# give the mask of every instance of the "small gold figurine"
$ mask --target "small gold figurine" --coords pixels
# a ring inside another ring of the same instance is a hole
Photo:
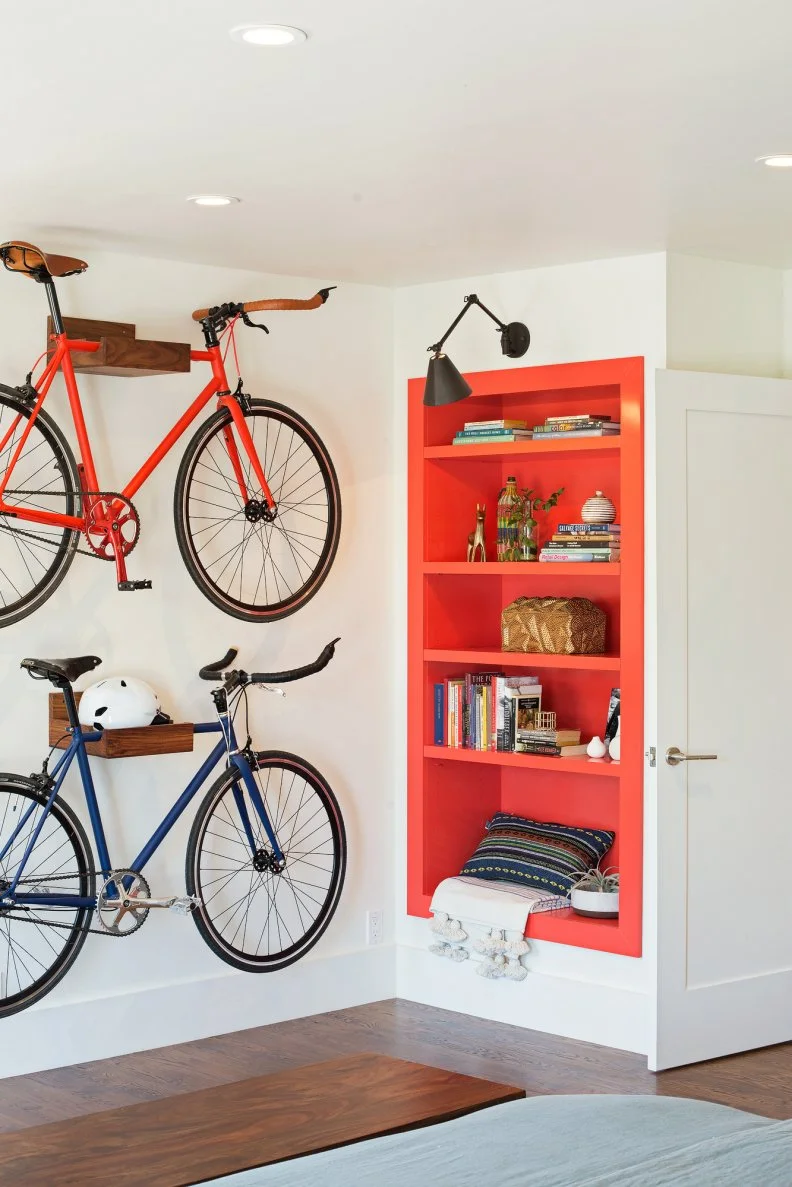
[[[480,562],[486,562],[486,555],[484,533],[484,529],[486,506],[477,504],[477,515],[475,531],[470,533],[468,537],[467,562],[473,562],[476,558],[476,551],[480,548]]]

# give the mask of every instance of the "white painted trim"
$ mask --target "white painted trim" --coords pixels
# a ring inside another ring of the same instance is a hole
[[[396,974],[395,947],[391,944],[316,960],[303,960],[273,976],[257,976],[231,971],[218,976],[57,1005],[57,989],[42,1004],[2,1021],[2,1046],[0,1050],[0,1077],[8,1077],[150,1049],[355,1006],[394,997]]]
[[[629,989],[619,985],[529,972],[528,978],[519,983],[484,979],[476,974],[474,962],[455,964],[432,955],[427,949],[399,946],[397,950],[397,996],[424,1004],[495,1021],[643,1054],[648,1050],[648,994],[638,989]]]

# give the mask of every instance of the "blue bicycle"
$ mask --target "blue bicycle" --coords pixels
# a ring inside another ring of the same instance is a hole
[[[34,678],[48,680],[63,693],[68,714],[70,743],[50,773],[51,750],[40,771],[30,776],[0,774],[0,1018],[25,1009],[53,989],[73,964],[90,932],[118,938],[139,929],[155,907],[191,913],[203,939],[223,961],[246,972],[270,972],[287,966],[306,954],[324,933],[338,905],[346,870],[346,834],[340,810],[331,788],[317,770],[301,757],[280,751],[255,752],[249,735],[241,746],[233,725],[241,705],[247,710],[247,688],[296,681],[323,669],[334,655],[335,639],[313,664],[286,672],[250,673],[231,668],[237,650],[200,670],[200,678],[221,683],[212,693],[217,720],[194,725],[195,734],[217,733],[220,740],[129,867],[112,867],[85,744],[100,739],[101,733],[80,727],[72,682],[102,662],[94,655],[60,660],[24,659],[21,666]],[[186,897],[153,898],[142,871],[169,831],[220,764],[225,768],[207,790],[191,828],[186,855]],[[74,758],[79,768],[98,859],[96,865],[84,827],[59,792]]]

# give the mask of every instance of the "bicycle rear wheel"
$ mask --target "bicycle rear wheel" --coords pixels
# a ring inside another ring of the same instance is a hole
[[[52,595],[65,576],[75,556],[79,533],[70,529],[41,525],[0,513],[0,627],[14,623],[34,612]],[[5,497],[6,504],[79,516],[81,504],[76,463],[67,442],[55,423],[44,411],[40,410],[13,470]],[[32,409],[21,403],[15,390],[0,384],[0,461],[0,480],[4,476],[25,431]]]
[[[254,775],[285,861],[278,870],[266,833],[236,770],[226,770],[210,789],[198,811],[189,838],[186,866],[187,891],[201,902],[192,915],[199,931],[210,948],[228,964],[248,972],[268,972],[283,968],[304,956],[323,935],[338,905],[346,871],[346,838],[342,816],[333,792],[318,771],[300,757],[276,750],[257,754]],[[254,854],[251,850],[234,794],[236,788],[244,798],[256,845]]]
[[[230,413],[224,408],[201,425],[187,447],[176,479],[174,514],[179,549],[189,573],[207,598],[226,613],[247,621],[273,621],[296,611],[313,597],[326,578],[336,554],[340,534],[341,502],[336,473],[324,444],[308,422],[286,407],[270,401],[250,399],[244,415],[277,509],[270,521],[262,492],[245,451],[237,445],[248,497],[245,501],[224,436],[232,422]]]
[[[49,993],[70,969],[85,942],[92,915],[88,908],[13,904],[0,908],[0,1019],[23,1010]],[[89,841],[77,817],[67,805],[56,799],[28,858],[17,889],[28,894],[91,897],[95,894],[95,877]],[[4,851],[29,809],[31,814],[0,861],[0,901],[15,877],[29,841],[43,816],[47,798],[21,776],[2,774],[0,778],[0,855]]]

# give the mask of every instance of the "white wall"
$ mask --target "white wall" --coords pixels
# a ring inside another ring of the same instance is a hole
[[[668,258],[667,355],[669,368],[779,377],[785,373],[784,312],[784,274],[778,269],[670,253]]]
[[[503,320],[523,320],[531,329],[533,344],[524,359],[507,360],[500,353],[498,332],[483,314],[471,310],[449,341],[448,351],[461,372],[643,354],[647,367],[647,422],[653,417],[653,371],[666,363],[666,256],[652,255],[480,277],[402,289],[396,295],[394,437],[397,452],[394,538],[398,545],[395,574],[397,593],[393,663],[396,676],[396,844],[398,976],[398,996],[503,1021],[639,1051],[647,1051],[648,981],[647,961],[537,942],[526,961],[530,976],[519,985],[482,981],[469,965],[455,966],[427,954],[427,923],[409,918],[405,911],[406,657],[405,653],[406,523],[406,380],[426,371],[426,347],[440,336],[462,305],[462,296],[474,292]],[[651,497],[647,509],[647,527],[652,525]]]
[[[792,376],[792,270],[788,270],[783,273],[782,287],[783,331],[783,346],[784,366],[783,373],[786,378]]]
[[[212,707],[196,669],[237,644],[242,665],[261,669],[293,666],[313,659],[332,636],[342,636],[335,661],[323,674],[290,688],[287,699],[252,695],[253,723],[257,744],[299,751],[322,770],[338,794],[349,830],[349,870],[345,893],[329,931],[310,956],[276,977],[238,974],[210,953],[190,920],[154,911],[142,930],[125,941],[91,936],[68,978],[38,1006],[1,1023],[0,1076],[258,1025],[392,995],[394,984],[392,910],[386,910],[385,945],[365,949],[364,911],[391,906],[393,894],[392,806],[394,581],[387,534],[395,488],[392,451],[392,296],[387,290],[346,284],[317,312],[270,315],[270,337],[253,331],[239,334],[248,390],[290,404],[312,423],[325,441],[338,469],[344,516],[339,556],[322,591],[298,614],[266,627],[227,618],[204,599],[183,568],[176,546],[172,518],[172,489],[182,449],[178,446],[135,500],[142,519],[142,538],[129,563],[130,576],[152,578],[152,592],[117,593],[113,566],[79,556],[61,588],[39,613],[0,632],[0,676],[3,692],[0,768],[28,773],[40,762],[47,741],[47,686],[33,683],[18,668],[23,656],[98,653],[105,660],[98,674],[131,673],[152,682],[177,720],[207,719]],[[136,322],[140,336],[201,342],[189,311],[219,301],[277,295],[308,296],[331,278],[293,279],[122,256],[93,254],[88,273],[59,284],[65,314]],[[101,483],[118,490],[198,392],[204,366],[196,364],[190,376],[137,379],[90,378],[80,381]],[[116,865],[128,864],[210,747],[207,739],[197,741],[196,754],[92,764]],[[45,344],[44,291],[26,279],[0,271],[0,378],[18,383]],[[188,811],[147,871],[155,895],[184,893],[184,848],[193,810]],[[81,789],[73,771],[67,782],[67,799],[76,806]],[[61,392],[47,405],[66,426]]]

